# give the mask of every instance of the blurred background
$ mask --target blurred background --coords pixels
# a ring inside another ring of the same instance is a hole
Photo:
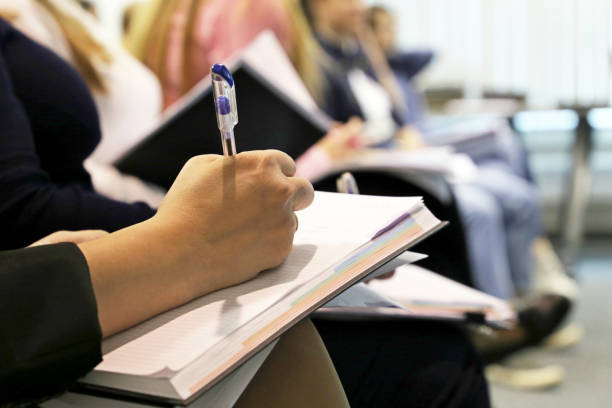
[[[540,189],[544,226],[584,291],[574,314],[587,333],[580,344],[568,350],[527,352],[515,358],[521,364],[542,365],[560,363],[566,368],[566,378],[560,387],[542,391],[519,391],[493,385],[493,401],[497,408],[535,406],[544,407],[606,407],[612,392],[608,387],[612,376],[612,356],[607,347],[612,334],[612,325],[608,317],[612,312],[612,138],[612,13],[612,1],[605,0],[379,0],[366,3],[384,6],[394,14],[397,25],[397,45],[404,50],[434,50],[435,58],[424,73],[417,78],[417,84],[426,96],[430,114],[476,114],[487,112],[505,117],[525,142],[536,181]],[[102,22],[120,39],[123,10],[132,0],[91,0]]]

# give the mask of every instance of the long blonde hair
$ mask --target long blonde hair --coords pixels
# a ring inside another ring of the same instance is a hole
[[[169,43],[169,33],[171,29],[171,21],[173,16],[180,4],[178,0],[151,0],[146,3],[137,6],[133,9],[129,27],[123,38],[124,47],[153,71],[164,87],[167,76],[166,56]],[[193,44],[193,39],[191,35],[185,35],[183,39],[183,58],[180,89],[183,93],[188,91],[191,85],[188,80],[191,76],[190,54],[188,51]],[[185,26],[185,33],[192,32],[198,10],[208,0],[189,0],[187,18]]]
[[[323,103],[324,83],[324,77],[320,68],[320,64],[324,63],[325,56],[314,36],[311,29],[299,0],[283,0],[291,19],[292,35],[292,47],[289,56],[302,80],[313,97],[319,103]]]
[[[100,65],[100,63],[109,64],[112,62],[112,57],[104,45],[97,41],[89,30],[85,27],[83,23],[69,13],[59,7],[50,0],[33,0],[38,4],[45,8],[54,19],[60,28],[69,46],[74,58],[74,63],[75,67],[87,83],[90,89],[104,93],[108,91],[104,79]],[[0,15],[10,21],[19,18],[18,12],[9,8],[0,11]]]

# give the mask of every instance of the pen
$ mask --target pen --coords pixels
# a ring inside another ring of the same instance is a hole
[[[236,154],[234,134],[234,128],[238,121],[234,79],[225,65],[221,64],[214,64],[211,68],[211,74],[214,102],[218,125],[220,131],[223,153],[226,156],[232,156]]]
[[[341,193],[350,194],[359,194],[358,186],[354,177],[351,172],[345,172],[337,179],[336,183],[337,191]]]

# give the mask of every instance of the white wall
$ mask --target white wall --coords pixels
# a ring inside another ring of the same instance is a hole
[[[467,94],[477,95],[484,89],[499,91],[526,92],[531,107],[554,107],[561,103],[608,104],[610,97],[610,54],[612,33],[609,29],[612,11],[609,0],[380,0],[369,2],[385,5],[396,12],[399,23],[399,41],[404,48],[431,47],[440,55],[426,81],[428,86],[451,84],[463,86]]]

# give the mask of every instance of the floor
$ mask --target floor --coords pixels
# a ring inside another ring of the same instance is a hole
[[[583,291],[579,304],[574,311],[573,320],[584,326],[585,336],[582,342],[573,348],[560,351],[528,350],[513,358],[513,363],[523,366],[530,365],[559,364],[566,369],[566,379],[560,387],[542,391],[517,391],[494,385],[491,390],[494,408],[537,407],[544,408],[553,407],[557,408],[572,407],[587,408],[612,407],[612,238],[605,239],[588,240],[576,267],[577,278]]]

